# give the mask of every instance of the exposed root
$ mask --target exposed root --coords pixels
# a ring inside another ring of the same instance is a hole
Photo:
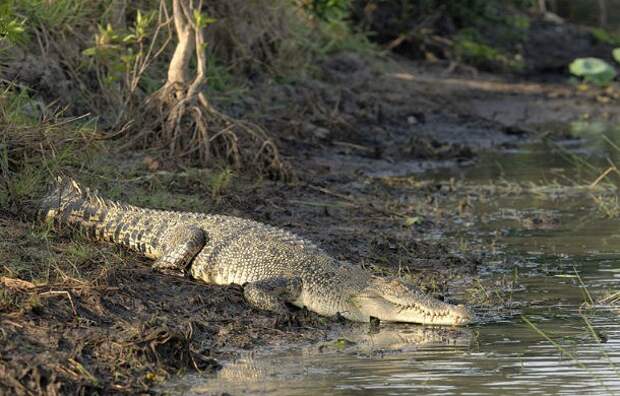
[[[166,156],[198,162],[202,166],[209,164],[214,160],[224,160],[237,168],[253,166],[258,166],[259,170],[280,175],[285,169],[279,155],[277,147],[264,129],[253,123],[234,119],[220,112],[208,103],[203,93],[191,96],[188,91],[172,84],[161,89],[153,99],[151,109],[155,111],[158,117],[155,128],[143,131],[141,137],[145,143],[165,148]]]
[[[277,177],[287,177],[286,168],[281,159],[276,145],[269,137],[264,129],[252,123],[234,119],[220,112],[210,104],[203,91],[206,80],[206,61],[204,25],[194,16],[202,9],[202,1],[184,0],[173,0],[173,11],[176,33],[179,40],[169,67],[167,83],[147,101],[146,110],[149,114],[155,114],[156,118],[151,127],[144,128],[136,137],[141,144],[149,147],[158,146],[165,149],[166,155],[172,158],[195,162],[203,166],[210,164],[214,161],[223,160],[237,168],[250,167]],[[189,66],[192,59],[196,59],[196,71],[192,79]]]

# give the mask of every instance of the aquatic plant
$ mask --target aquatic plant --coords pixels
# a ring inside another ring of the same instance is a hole
[[[589,57],[585,58],[576,58],[569,66],[570,73],[583,79],[583,81],[592,83],[599,86],[606,86],[614,80],[617,74],[614,67],[605,61],[601,59],[593,57]],[[616,62],[620,63],[620,48],[615,48],[611,54],[613,58]]]
[[[569,66],[570,73],[578,77],[581,77],[585,82],[589,82],[601,86],[607,85],[616,77],[616,72],[614,68],[602,59],[590,57],[588,58],[576,58]]]
[[[576,279],[579,287],[583,294],[584,300],[579,308],[579,312],[584,324],[584,333],[597,344],[602,344],[606,342],[602,332],[593,325],[592,321],[588,318],[587,311],[593,309],[608,308],[612,308],[617,305],[620,300],[620,292],[613,292],[605,297],[598,298],[592,293],[584,282],[576,267],[573,267],[574,274],[563,274],[562,276]],[[563,345],[559,340],[554,339],[551,335],[544,331],[527,317],[523,315],[521,318],[529,327],[557,349],[560,353],[573,361],[576,366],[588,372],[595,379],[611,394],[613,394],[605,382],[597,375],[596,371],[591,368],[575,353],[570,350],[568,346]],[[601,355],[606,361],[610,369],[620,377],[620,371],[611,358],[602,348]]]

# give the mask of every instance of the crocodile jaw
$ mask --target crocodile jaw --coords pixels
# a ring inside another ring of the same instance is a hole
[[[383,321],[414,323],[432,325],[465,325],[473,322],[473,315],[464,306],[460,305],[456,306],[436,301],[432,308],[428,308],[423,305],[417,305],[407,306],[395,304],[380,297],[359,297],[354,299],[357,309],[344,316],[352,320],[367,322],[372,316]],[[437,303],[443,304],[443,307],[439,308]]]
[[[454,305],[448,304],[423,294],[414,287],[406,284],[397,279],[387,280],[380,278],[375,278],[365,290],[352,296],[349,301],[353,307],[345,316],[352,320],[368,322],[372,316],[384,321],[416,323],[434,325],[465,325],[473,322],[474,318],[471,312],[462,305]]]

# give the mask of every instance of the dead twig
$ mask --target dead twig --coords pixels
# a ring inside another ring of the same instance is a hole
[[[589,188],[592,189],[594,188],[604,179],[612,172],[615,171],[617,172],[617,168],[613,165],[609,167],[600,175],[589,185]]]
[[[61,296],[65,296],[69,300],[74,316],[77,316],[77,312],[76,307],[71,296],[69,292],[65,290],[66,291],[49,291],[38,294],[39,297],[46,297]]]
[[[20,324],[4,318],[3,317],[2,322],[3,324],[7,324],[18,328],[23,329],[24,327],[24,326]]]

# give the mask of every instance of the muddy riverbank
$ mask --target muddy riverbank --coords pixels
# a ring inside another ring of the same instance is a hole
[[[478,267],[477,275],[463,287],[454,287],[455,298],[467,301],[477,312],[480,322],[465,328],[444,328],[388,323],[373,331],[363,328],[335,329],[328,341],[310,344],[269,347],[221,360],[224,369],[214,374],[181,376],[173,379],[161,389],[176,394],[256,393],[274,395],[348,394],[359,391],[365,394],[492,395],[508,390],[525,395],[549,394],[573,395],[577,392],[598,395],[619,395],[618,368],[620,361],[620,294],[619,215],[600,203],[608,199],[617,204],[617,190],[613,183],[602,181],[593,186],[576,158],[587,159],[592,164],[604,164],[607,157],[615,161],[620,153],[613,146],[620,142],[620,131],[611,127],[572,141],[528,143],[515,148],[482,154],[475,166],[439,169],[409,177],[446,183],[451,179],[456,191],[441,202],[441,207],[453,207],[465,194],[469,199],[471,215],[463,214],[459,223],[441,239],[462,241],[462,250],[479,248],[484,258]],[[614,144],[599,145],[606,140]]]
[[[480,263],[487,258],[487,246],[448,236],[473,214],[468,192],[449,180],[418,179],[416,172],[444,167],[465,168],[476,162],[481,152],[510,148],[531,140],[575,138],[555,124],[581,120],[614,122],[619,120],[616,88],[580,90],[569,84],[523,82],[491,75],[446,76],[442,67],[396,59],[370,60],[349,53],[332,56],[322,66],[322,77],[278,85],[260,85],[230,110],[259,121],[277,136],[284,157],[290,164],[295,176],[288,182],[254,179],[227,168],[208,170],[182,168],[156,159],[151,151],[127,153],[110,141],[92,160],[74,166],[75,177],[108,197],[146,207],[218,213],[246,217],[284,228],[318,243],[331,254],[379,274],[397,274],[445,301],[471,303],[463,291],[475,284]],[[116,247],[89,242],[65,229],[53,233],[47,226],[21,219],[12,209],[0,212],[0,339],[0,391],[21,394],[145,392],[178,372],[218,370],[218,361],[247,350],[325,340],[336,331],[360,326],[296,310],[287,319],[248,307],[237,286],[217,287],[152,273],[147,260]]]

